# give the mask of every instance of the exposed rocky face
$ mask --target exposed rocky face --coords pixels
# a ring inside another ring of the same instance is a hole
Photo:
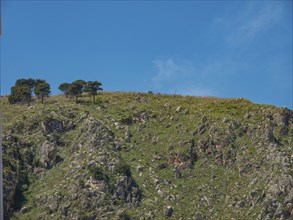
[[[129,97],[134,104],[127,109],[127,115],[114,115],[110,100],[100,107],[88,106],[88,111],[75,104],[54,103],[40,114],[36,107],[29,108],[30,116],[9,124],[4,124],[3,140],[4,190],[4,201],[5,219],[27,219],[33,216],[37,219],[178,219],[227,219],[243,217],[250,219],[293,219],[293,111],[285,108],[265,107],[252,104],[242,100],[233,100],[225,108],[212,104],[208,110],[204,111],[196,105],[186,104],[181,97],[181,105],[172,105],[172,97],[166,98],[157,108],[158,101],[152,96],[137,94]]]
[[[12,172],[8,173],[4,173],[5,211],[5,218],[8,219],[14,211],[20,208],[19,212],[23,214],[29,212],[35,207],[41,205],[45,206],[48,211],[41,216],[45,219],[61,219],[59,218],[80,219],[86,211],[92,213],[86,218],[93,219],[108,218],[113,212],[112,204],[121,202],[134,206],[139,205],[142,194],[137,184],[131,175],[131,171],[126,167],[120,167],[122,163],[117,152],[113,150],[114,142],[114,134],[102,122],[91,117],[89,115],[81,114],[78,120],[79,124],[78,130],[76,135],[70,143],[69,150],[71,154],[66,166],[62,166],[63,158],[57,153],[59,148],[64,148],[64,145],[57,134],[61,132],[69,131],[76,126],[72,126],[66,127],[64,121],[46,119],[46,122],[41,121],[43,140],[34,147],[32,143],[28,144],[24,144],[14,136],[9,130],[4,134],[3,141],[9,145],[4,145],[4,152],[16,145],[18,147],[27,148],[23,155],[18,152],[11,152],[12,156],[20,162],[24,161],[26,157],[30,157],[22,164],[23,168],[29,170],[26,174],[22,174],[21,168],[11,167]],[[65,182],[54,184],[54,188],[47,193],[39,192],[29,205],[21,205],[17,194],[20,186],[27,183],[28,175],[34,175],[38,178],[42,178],[48,170],[53,168],[53,166],[58,166],[62,171]],[[88,173],[91,167],[101,167],[99,172],[107,174],[107,178],[101,179],[95,179],[94,173]],[[4,158],[4,166],[8,168],[12,164]],[[107,198],[110,197],[111,201],[108,205]],[[76,122],[69,122],[70,125]]]

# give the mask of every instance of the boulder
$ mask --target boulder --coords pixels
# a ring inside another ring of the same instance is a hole
[[[64,129],[62,121],[60,121],[56,119],[52,118],[49,118],[47,119],[43,121],[42,121],[41,125],[45,134],[48,134],[54,132],[62,132]]]
[[[167,206],[167,208],[165,210],[165,216],[167,217],[171,217],[173,215],[174,209],[172,206]]]
[[[158,163],[157,169],[160,170],[164,169],[168,167],[168,164],[166,163],[160,163],[159,165]]]
[[[39,145],[38,149],[39,161],[44,168],[50,168],[54,163],[56,159],[57,150],[55,144],[48,141],[45,141],[43,144]]]

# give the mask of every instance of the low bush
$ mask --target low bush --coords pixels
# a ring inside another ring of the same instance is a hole
[[[105,174],[102,168],[97,166],[93,166],[95,167],[90,167],[89,170],[89,174],[94,180],[103,181],[101,180],[109,181],[109,177]]]

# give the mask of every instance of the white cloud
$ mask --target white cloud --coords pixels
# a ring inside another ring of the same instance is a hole
[[[173,93],[176,91],[177,94],[187,95],[206,96],[210,96],[215,95],[215,92],[207,87],[206,83],[210,82],[210,76],[215,74],[219,72],[222,68],[222,64],[219,62],[212,63],[208,65],[201,64],[197,66],[190,61],[186,60],[182,61],[175,60],[170,58],[165,60],[158,60],[152,61],[157,71],[156,75],[152,78],[154,88],[159,89],[163,92],[168,93]]]
[[[153,82],[157,84],[158,85],[167,81],[174,81],[180,78],[188,76],[192,71],[192,67],[188,62],[184,61],[181,62],[177,61],[176,62],[172,59],[169,59],[165,60],[157,60],[153,61],[154,66],[157,68],[157,73],[153,78]]]
[[[280,5],[267,4],[262,8],[257,8],[249,6],[247,13],[236,18],[230,23],[232,27],[231,26],[226,39],[228,43],[233,44],[245,43],[249,42],[253,40],[263,32],[267,30],[278,21],[281,19],[282,9]]]

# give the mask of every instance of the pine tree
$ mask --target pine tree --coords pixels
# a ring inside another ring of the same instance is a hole
[[[98,91],[100,90],[104,90],[100,87],[102,84],[102,83],[98,81],[88,81],[85,86],[84,91],[91,95],[93,98],[93,103],[95,103],[95,96],[96,96]]]

